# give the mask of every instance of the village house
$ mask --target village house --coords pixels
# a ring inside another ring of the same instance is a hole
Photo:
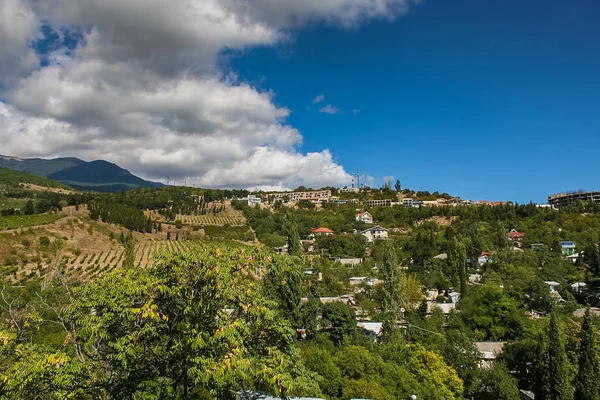
[[[491,253],[487,252],[483,252],[478,256],[477,261],[479,265],[482,265],[486,263],[490,263],[492,262]]]
[[[512,229],[508,234],[508,239],[511,241],[517,242],[521,242],[525,235],[519,232],[514,229]]]
[[[580,254],[581,253],[575,253],[571,255],[568,255],[566,258],[574,264],[576,263],[579,258]]]
[[[320,228],[315,228],[311,229],[311,234],[308,236],[313,238],[317,236],[329,236],[334,234],[334,233],[331,229],[324,227],[318,227]]]
[[[570,241],[560,241],[561,251],[564,256],[568,256],[572,255],[576,253],[576,246],[574,242]]]
[[[480,354],[480,367],[487,369],[491,368],[492,364],[502,353],[505,342],[474,342]]]
[[[380,336],[383,330],[383,322],[366,322],[362,321],[357,323],[357,327],[361,329],[363,333],[367,335],[371,339],[374,341]]]
[[[247,198],[247,202],[248,206],[254,206],[258,204],[259,206],[262,202],[262,200],[260,198],[253,195],[248,195]]]
[[[362,262],[364,260],[361,258],[346,258],[334,257],[330,257],[331,261],[338,262],[349,267],[354,267]]]
[[[361,232],[362,235],[366,238],[369,243],[373,242],[374,240],[387,239],[388,237],[388,229],[382,227],[377,225],[377,226],[372,227]]]
[[[371,214],[367,211],[363,211],[355,215],[355,221],[370,224],[374,223],[373,222],[373,218]]]

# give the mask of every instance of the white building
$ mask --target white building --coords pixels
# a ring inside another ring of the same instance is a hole
[[[388,238],[388,229],[382,227],[377,225],[377,226],[372,227],[361,232],[362,235],[366,237],[367,241],[367,242],[371,243],[375,240],[386,239]]]
[[[260,198],[253,195],[248,195],[247,198],[247,202],[248,206],[253,206],[257,204],[259,204],[259,206],[262,202]]]
[[[383,206],[383,207],[388,206],[392,206],[392,200],[390,199],[386,199],[384,200],[368,200],[366,203],[368,207],[372,207]]]
[[[363,211],[355,215],[355,219],[357,222],[361,222],[369,224],[372,224],[373,222],[373,218],[371,214],[367,211]]]

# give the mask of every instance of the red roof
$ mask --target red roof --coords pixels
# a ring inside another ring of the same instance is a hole
[[[525,235],[513,229],[508,234],[509,237],[512,238],[521,238],[525,236]]]
[[[480,256],[480,257],[489,256],[492,254],[488,252],[482,252]]]
[[[362,211],[364,212],[361,212],[355,215],[358,216],[362,216],[368,212],[366,211]]]
[[[310,231],[313,233],[334,233],[331,229],[322,227],[318,228],[314,228]]]

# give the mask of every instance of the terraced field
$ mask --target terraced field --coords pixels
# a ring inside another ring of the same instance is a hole
[[[22,268],[13,272],[12,278],[17,281],[22,281],[37,276],[45,278],[60,270],[66,275],[75,277],[85,280],[102,273],[110,271],[114,269],[122,267],[124,256],[124,250],[122,246],[118,246],[106,251],[95,253],[81,254],[75,257],[66,258],[61,261],[61,265],[54,265],[50,262],[31,263]],[[135,266],[141,268],[146,268],[152,266],[153,262],[153,255],[157,252],[165,249],[175,253],[191,250],[195,247],[197,242],[188,240],[174,241],[154,241],[150,240],[136,244],[136,251]]]
[[[241,215],[233,215],[228,215],[183,215],[177,215],[176,219],[187,225],[215,226],[241,226],[245,224],[245,218]]]

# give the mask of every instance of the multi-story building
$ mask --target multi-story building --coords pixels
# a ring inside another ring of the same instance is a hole
[[[291,201],[296,201],[305,200],[317,202],[326,201],[331,197],[331,190],[321,190],[319,191],[295,192],[289,192],[277,193],[270,195],[274,198],[283,198],[287,197]]]
[[[368,207],[385,206],[391,206],[392,204],[392,200],[390,199],[387,199],[383,200],[367,200],[366,204],[367,204]]]
[[[548,196],[548,203],[555,207],[563,207],[573,203],[577,201],[589,202],[600,203],[600,191],[587,192],[587,191],[580,190],[578,191],[568,192],[564,193],[556,194]]]

